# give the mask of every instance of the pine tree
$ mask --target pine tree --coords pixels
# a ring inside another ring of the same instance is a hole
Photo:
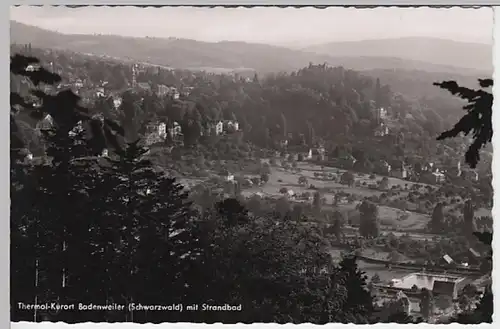
[[[99,229],[106,236],[114,237],[115,244],[102,258],[111,263],[110,269],[112,281],[102,285],[101,289],[109,287],[109,293],[115,301],[123,297],[128,301],[134,301],[146,304],[159,304],[182,303],[190,290],[190,275],[189,271],[200,252],[197,242],[196,216],[187,200],[187,195],[174,180],[154,170],[150,161],[143,157],[148,151],[136,142],[128,144],[127,148],[117,154],[117,159],[111,158],[103,180],[109,188],[102,187],[105,192],[106,206],[100,217],[103,224]],[[161,322],[173,320],[166,312],[130,314],[126,316],[140,322],[146,321]]]
[[[376,205],[368,201],[363,201],[359,208],[360,214],[360,225],[359,227],[360,235],[364,237],[377,237],[379,233],[378,213],[378,209]]]
[[[313,200],[312,204],[314,208],[314,209],[318,214],[321,210],[322,204],[321,195],[318,191],[316,191],[313,196]]]
[[[476,229],[475,230],[474,219],[474,209],[473,205],[472,200],[467,200],[464,205],[463,213],[464,219],[464,231],[467,235],[468,236],[472,234]]]
[[[431,220],[429,223],[429,227],[433,233],[441,233],[444,228],[444,218],[443,205],[442,203],[438,203],[435,207],[432,214]]]
[[[356,258],[350,256],[343,259],[340,263],[340,274],[341,281],[347,292],[346,299],[342,307],[343,313],[343,318],[338,322],[347,323],[355,323],[360,324],[369,322],[374,310],[373,305],[373,298],[367,287],[367,277],[358,267],[356,263]]]
[[[37,120],[49,117],[52,124],[41,131],[46,152],[43,162],[32,162],[27,179],[21,180],[18,174],[13,176],[14,186],[24,186],[12,196],[11,228],[13,233],[11,243],[15,257],[24,258],[23,262],[16,262],[12,264],[13,281],[11,295],[14,300],[21,300],[20,296],[25,296],[25,300],[36,300],[40,303],[57,300],[63,303],[88,298],[91,293],[81,284],[88,254],[80,246],[88,243],[86,235],[80,233],[88,231],[88,223],[85,219],[84,203],[88,195],[87,191],[93,184],[94,168],[90,165],[81,165],[94,159],[88,156],[98,154],[111,144],[119,146],[115,136],[122,133],[119,126],[110,121],[93,118],[87,111],[79,105],[79,98],[70,91],[65,91],[55,94],[48,94],[36,88],[41,84],[52,84],[60,81],[60,77],[42,68],[31,70],[25,69],[30,65],[38,66],[39,62],[36,58],[13,55],[11,59],[11,73],[29,78],[35,87],[27,97],[11,92],[11,124],[16,134],[17,113],[22,112]],[[32,279],[24,282],[36,282],[35,286],[22,287],[22,282],[15,282],[30,277],[30,271]],[[11,153],[16,154],[23,141],[15,138],[17,145],[12,145]],[[32,314],[14,314],[13,318],[21,319],[25,316],[40,320]],[[22,207],[23,202],[29,202],[31,207]]]

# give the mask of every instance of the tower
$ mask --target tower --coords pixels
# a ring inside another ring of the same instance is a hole
[[[132,87],[135,88],[136,88],[137,83],[136,78],[136,66],[138,65],[134,64],[133,63],[132,70]]]

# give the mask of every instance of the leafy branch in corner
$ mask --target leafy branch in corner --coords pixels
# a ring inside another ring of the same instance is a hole
[[[461,132],[466,136],[472,133],[474,139],[465,154],[465,161],[473,168],[475,168],[480,159],[479,151],[487,144],[491,142],[493,132],[492,125],[492,112],[493,96],[491,92],[484,90],[493,86],[493,79],[478,79],[481,89],[471,89],[460,86],[454,81],[446,81],[433,84],[467,101],[469,103],[462,108],[468,112],[450,129],[442,133],[438,136],[437,140],[441,140],[458,136]]]

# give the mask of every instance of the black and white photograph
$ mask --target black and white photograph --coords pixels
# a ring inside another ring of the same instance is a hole
[[[12,322],[85,323],[194,323],[361,324],[392,323],[469,324],[492,323],[493,307],[492,277],[493,191],[492,183],[493,31],[493,7],[304,7],[104,6],[10,6],[10,314]]]

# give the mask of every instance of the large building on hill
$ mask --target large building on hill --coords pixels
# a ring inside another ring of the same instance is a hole
[[[168,86],[161,84],[156,88],[158,88],[157,93],[158,97],[170,97],[174,99],[178,99],[180,98],[180,94],[177,89],[178,88]]]

